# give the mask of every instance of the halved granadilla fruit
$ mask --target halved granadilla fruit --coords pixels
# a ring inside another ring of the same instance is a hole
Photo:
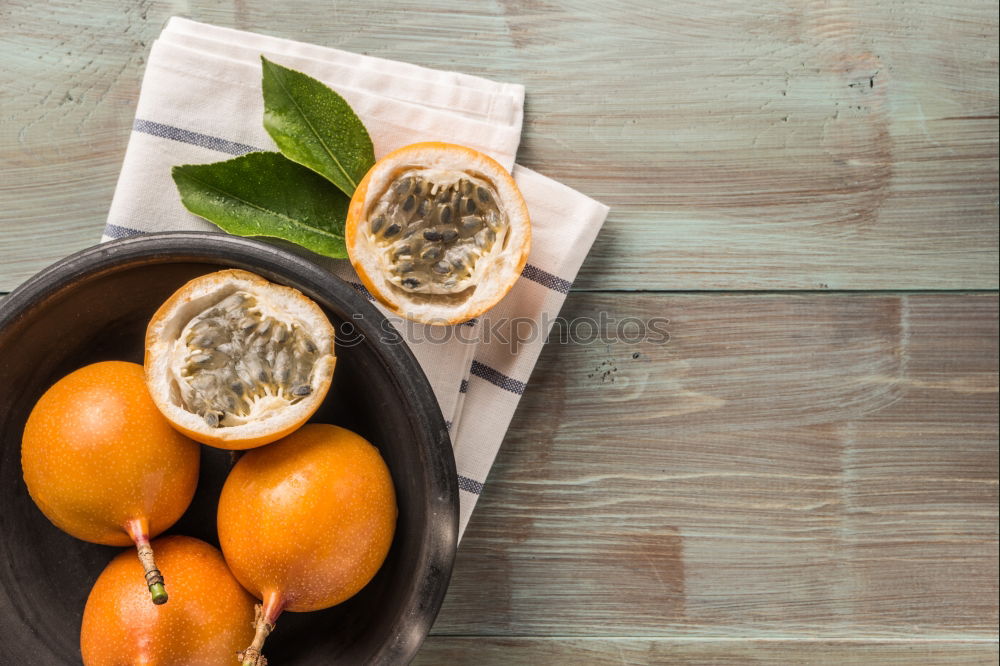
[[[524,268],[530,245],[530,220],[526,204],[510,173],[490,157],[466,147],[444,143],[428,142],[403,147],[383,157],[369,170],[352,197],[344,235],[350,260],[360,278],[372,295],[394,312],[412,320],[432,324],[454,324],[476,317],[494,305],[508,292]]]
[[[252,273],[240,270],[224,270],[193,279],[172,295],[156,312],[147,327],[145,365],[147,386],[156,405],[173,426],[195,440],[223,449],[247,449],[270,443],[296,430],[316,411],[328,392],[335,364],[333,327],[318,305],[295,289],[274,284]]]

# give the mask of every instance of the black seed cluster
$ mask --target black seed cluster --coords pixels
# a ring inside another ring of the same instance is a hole
[[[499,235],[506,231],[507,222],[494,191],[479,179],[469,176],[451,177],[448,184],[437,185],[427,171],[416,170],[405,172],[396,179],[374,206],[369,218],[369,230],[377,243],[385,248],[390,262],[393,282],[407,291],[424,292],[432,285],[437,288],[433,291],[458,292],[466,286],[463,282],[471,276],[477,261],[493,247]]]
[[[305,330],[297,324],[289,326],[261,313],[254,295],[237,291],[195,317],[183,341],[188,352],[181,375],[187,381],[181,392],[185,407],[201,416],[210,427],[225,425],[227,415],[248,416],[255,401],[265,396],[280,396],[293,403],[313,392],[310,377],[318,356],[316,344]]]

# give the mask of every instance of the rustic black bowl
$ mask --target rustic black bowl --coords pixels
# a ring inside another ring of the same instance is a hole
[[[446,427],[432,391],[416,360],[379,313],[350,286],[305,259],[267,244],[219,234],[169,233],[120,240],[82,251],[44,270],[12,293],[0,307],[0,664],[80,664],[78,637],[84,603],[94,580],[119,549],[81,542],[56,529],[33,504],[23,483],[19,455],[23,426],[36,399],[59,377],[88,363],[111,359],[142,362],[144,330],[151,314],[173,291],[195,276],[228,267],[245,268],[273,281],[297,288],[322,306],[339,332],[338,362],[330,395],[313,420],[342,425],[361,434],[378,447],[391,470],[398,497],[399,515],[394,542],[386,563],[372,582],[350,601],[321,612],[284,614],[266,646],[271,663],[284,665],[405,663],[413,657],[436,616],[448,584],[456,548],[458,497],[454,460]],[[187,514],[168,532],[195,536],[216,544],[215,505],[230,463],[229,452],[203,447],[202,473],[197,494]]]

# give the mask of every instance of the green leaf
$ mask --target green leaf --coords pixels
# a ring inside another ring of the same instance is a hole
[[[359,182],[375,162],[372,141],[363,123],[343,98],[324,84],[304,74],[269,61],[262,56],[262,88],[265,107],[263,125],[283,154],[289,159],[305,166],[325,177],[349,196],[353,194]]]
[[[212,222],[228,233],[241,236],[263,236],[279,238],[295,243],[324,256],[342,258],[346,256],[343,232],[349,198],[316,173],[287,159],[277,152],[256,152],[223,162],[172,167],[172,175],[184,205],[189,211]]]

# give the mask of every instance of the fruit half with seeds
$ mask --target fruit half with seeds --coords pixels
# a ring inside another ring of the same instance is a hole
[[[147,386],[157,406],[174,427],[201,443],[225,449],[247,449],[273,442],[300,427],[320,406],[329,388],[335,364],[333,327],[319,306],[297,290],[269,282],[261,277],[243,270],[224,270],[193,279],[172,295],[153,316],[147,329],[145,366]]]
[[[479,315],[497,303],[510,289],[525,266],[530,244],[530,219],[525,201],[509,172],[491,158],[467,147],[430,141],[403,147],[383,157],[370,169],[353,194],[344,231],[349,258],[363,283],[378,300],[403,317],[430,324],[456,324]]]

